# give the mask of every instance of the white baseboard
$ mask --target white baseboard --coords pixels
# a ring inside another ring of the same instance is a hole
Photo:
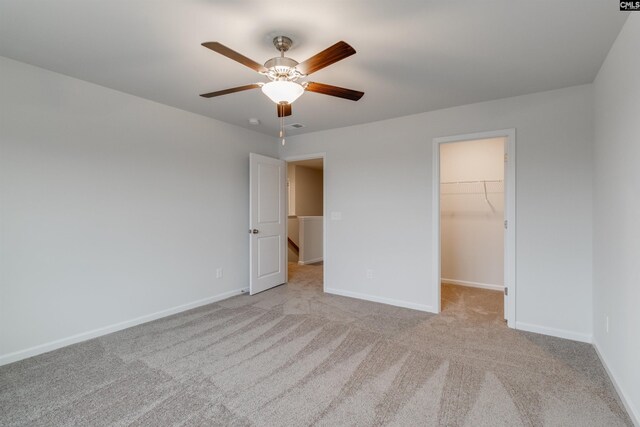
[[[640,426],[640,410],[632,406],[630,398],[629,400],[626,394],[619,384],[617,380],[617,376],[613,372],[611,368],[603,354],[596,340],[594,339],[592,344],[600,360],[613,384],[615,389],[621,400],[628,414],[635,426]]]
[[[311,264],[323,261],[323,257],[318,257],[320,258],[316,258],[309,260],[301,261],[300,259],[298,262],[299,265],[304,265]]]
[[[459,280],[453,279],[441,278],[441,283],[444,283],[469,287],[493,290],[504,292],[504,286],[495,284],[488,284],[476,282]]]
[[[592,335],[566,330],[525,323],[517,321],[515,327],[515,329],[547,335],[571,340],[588,343],[592,343]]]
[[[111,333],[178,313],[209,304],[226,299],[244,292],[248,292],[248,288],[243,288],[230,291],[189,303],[177,306],[139,317],[107,326],[76,334],[71,336],[10,353],[0,356],[0,366],[8,364],[67,346]]]
[[[405,301],[375,296],[332,288],[325,288],[324,292],[332,294],[354,298],[401,307],[406,308],[427,312],[436,313],[432,306]]]

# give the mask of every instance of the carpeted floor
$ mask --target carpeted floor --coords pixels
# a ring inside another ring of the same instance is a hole
[[[291,266],[290,283],[252,297],[243,295],[5,366],[0,368],[0,425],[54,426],[59,425],[126,425],[341,426],[345,425],[452,426],[532,426],[545,425],[608,426],[631,425],[591,345],[510,330],[503,325],[500,293],[443,285],[443,314],[435,315],[321,293],[321,266]]]

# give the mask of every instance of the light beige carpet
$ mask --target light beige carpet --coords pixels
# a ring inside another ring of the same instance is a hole
[[[594,351],[590,345],[509,330],[502,320],[500,293],[449,286],[443,286],[443,314],[435,315],[321,293],[321,266],[291,266],[290,283],[252,297],[243,295],[6,366],[0,368],[0,425],[54,426],[59,425],[163,425],[304,426],[308,425],[491,426],[612,426],[631,425]]]

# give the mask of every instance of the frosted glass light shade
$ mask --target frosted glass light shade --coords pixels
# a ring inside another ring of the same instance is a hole
[[[285,102],[291,104],[304,93],[304,89],[300,84],[289,81],[273,81],[262,85],[262,92],[277,104]]]

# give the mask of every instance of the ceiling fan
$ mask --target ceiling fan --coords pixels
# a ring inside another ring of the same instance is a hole
[[[277,115],[281,118],[292,115],[291,104],[306,91],[319,93],[355,101],[359,100],[365,94],[363,92],[315,82],[298,82],[298,80],[356,53],[355,49],[345,42],[341,41],[300,63],[290,58],[284,56],[292,44],[292,40],[285,36],[278,36],[273,39],[273,44],[280,52],[280,56],[269,59],[262,65],[217,42],[204,42],[202,46],[238,62],[267,77],[269,81],[264,83],[260,82],[213,92],[201,94],[202,97],[209,98],[252,89],[261,88],[263,93],[277,105]]]

